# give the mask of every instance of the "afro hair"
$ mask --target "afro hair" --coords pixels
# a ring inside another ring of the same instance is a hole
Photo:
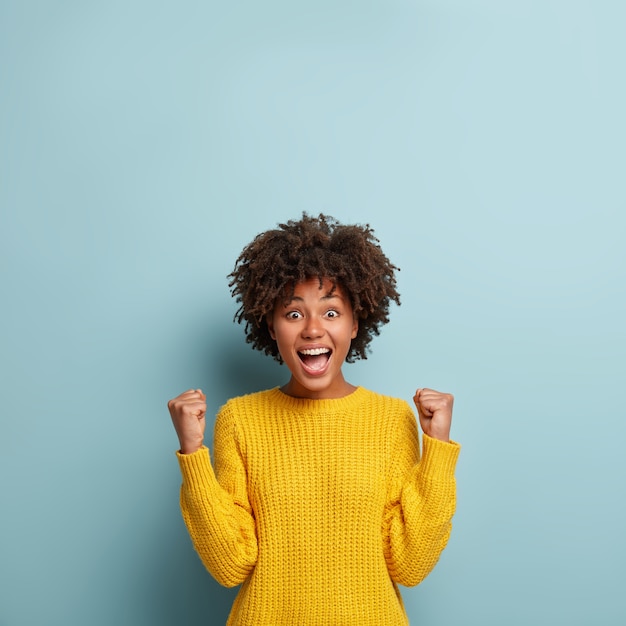
[[[277,361],[282,362],[276,343],[270,335],[265,316],[273,311],[277,300],[291,297],[297,283],[316,277],[321,281],[325,278],[342,287],[349,297],[353,312],[359,323],[357,336],[353,339],[346,359],[347,363],[366,358],[371,340],[389,320],[389,308],[391,300],[400,306],[400,297],[396,287],[395,272],[400,269],[392,264],[383,252],[376,237],[369,225],[343,225],[331,216],[320,214],[316,217],[303,213],[301,220],[290,220],[274,229],[260,233],[243,250],[236,261],[234,270],[228,275],[231,293],[239,305],[235,318],[236,323],[245,323],[246,340],[254,348],[274,357]]]

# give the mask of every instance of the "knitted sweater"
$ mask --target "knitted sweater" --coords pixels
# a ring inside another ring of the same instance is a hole
[[[274,389],[231,399],[221,409],[216,420],[214,438],[214,472],[206,447],[190,455],[177,454],[182,474],[181,511],[198,555],[216,580],[227,587],[241,584],[227,626],[340,626],[397,626],[408,624],[398,585],[414,586],[424,579],[436,563],[449,538],[455,506],[454,470],[460,447],[424,436],[421,460],[415,416],[407,402],[359,388],[344,398],[325,400],[296,399]]]

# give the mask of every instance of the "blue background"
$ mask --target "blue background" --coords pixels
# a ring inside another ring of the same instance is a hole
[[[166,408],[167,399],[192,386],[206,390],[211,414],[232,395],[283,383],[285,371],[245,345],[225,279],[242,247],[258,232],[306,211],[373,225],[385,251],[399,267],[402,298],[367,361],[345,367],[349,381],[410,400],[416,387],[429,386],[456,394],[453,436],[464,445],[458,468],[458,507],[452,539],[434,572],[421,586],[403,592],[412,624],[484,626],[624,624],[626,425],[623,396],[625,376],[626,86],[626,4],[618,1],[555,0],[240,2],[44,2],[0,2],[1,413],[0,626],[162,626],[224,623],[234,594],[212,581],[193,551],[178,510],[179,474],[174,454],[177,442]]]

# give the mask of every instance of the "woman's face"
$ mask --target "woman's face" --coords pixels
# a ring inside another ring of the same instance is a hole
[[[296,285],[293,295],[288,301],[278,300],[271,315],[267,319],[270,334],[276,342],[281,356],[291,373],[291,379],[282,389],[288,395],[313,399],[326,399],[343,397],[353,391],[354,387],[346,382],[341,369],[358,330],[358,323],[353,314],[351,303],[341,286],[323,278],[321,286],[318,278],[311,278]]]

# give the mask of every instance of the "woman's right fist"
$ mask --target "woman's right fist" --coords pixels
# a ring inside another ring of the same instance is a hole
[[[191,389],[168,401],[168,407],[172,421],[180,442],[180,453],[185,454],[191,454],[202,447],[206,422],[205,418],[206,412],[206,397],[200,389]]]

